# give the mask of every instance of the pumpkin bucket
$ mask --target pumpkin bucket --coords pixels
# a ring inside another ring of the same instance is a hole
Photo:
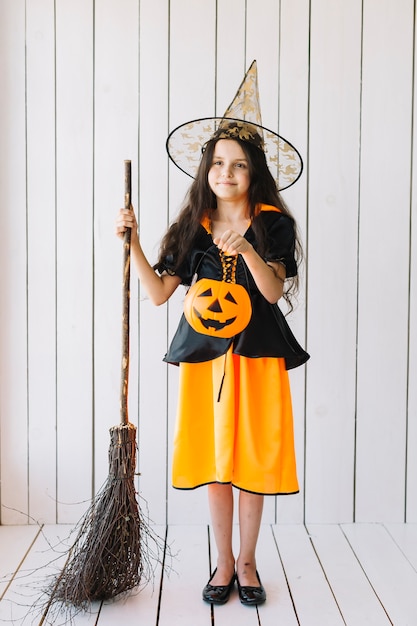
[[[211,336],[222,338],[230,338],[242,332],[249,322],[252,314],[252,308],[249,295],[245,287],[235,282],[235,275],[238,256],[227,256],[220,252],[223,270],[223,281],[207,278],[201,278],[189,289],[184,301],[184,314],[191,327],[197,332]]]

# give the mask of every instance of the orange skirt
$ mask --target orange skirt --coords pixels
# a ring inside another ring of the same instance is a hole
[[[199,363],[181,363],[178,408],[174,439],[172,481],[174,487],[180,489],[191,489],[210,483],[230,483],[243,490],[266,495],[297,493],[299,489],[296,470],[292,408],[289,381],[284,358],[249,358],[233,354],[231,348],[227,354],[216,359]]]

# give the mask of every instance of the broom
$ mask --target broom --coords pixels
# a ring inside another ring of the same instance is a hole
[[[143,518],[137,501],[134,480],[136,464],[136,427],[128,421],[129,336],[130,262],[131,229],[127,228],[124,236],[123,257],[123,306],[122,329],[122,361],[120,401],[121,424],[110,428],[109,471],[107,481],[96,497],[80,523],[77,537],[62,571],[51,588],[51,598],[44,614],[46,615],[52,603],[62,603],[84,609],[93,601],[113,598],[138,586],[144,574],[148,575],[149,556],[147,540],[150,536],[157,542]],[[125,208],[131,208],[131,161],[125,161]]]

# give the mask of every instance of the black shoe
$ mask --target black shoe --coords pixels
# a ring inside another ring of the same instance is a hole
[[[256,570],[256,575],[259,582],[259,586],[241,586],[237,577],[236,576],[237,581],[239,597],[242,604],[248,606],[258,605],[264,603],[266,599],[266,593],[264,588],[260,580],[258,572]]]
[[[217,567],[207,584],[204,588],[202,594],[203,600],[215,604],[225,604],[229,598],[234,585],[235,579],[235,572],[233,575],[228,585],[216,586],[210,584],[210,582],[213,578],[217,570]]]

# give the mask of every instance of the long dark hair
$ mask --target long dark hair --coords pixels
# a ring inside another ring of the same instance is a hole
[[[154,269],[161,270],[164,266],[165,259],[169,257],[175,260],[174,270],[182,264],[192,248],[204,217],[217,209],[217,200],[208,183],[208,174],[212,164],[215,146],[219,138],[213,138],[206,143],[197,174],[186,196],[182,207],[176,219],[169,228],[161,242],[158,259]],[[261,203],[274,206],[293,220],[295,232],[295,258],[298,266],[302,258],[302,250],[294,218],[280,195],[275,181],[268,167],[264,151],[249,142],[238,139],[232,139],[238,142],[245,154],[248,164],[250,179],[250,184],[248,192],[248,203],[251,220],[256,216],[256,206]],[[267,234],[262,220],[252,220],[252,227],[256,239],[258,252],[262,257],[266,251]],[[287,279],[284,297],[292,310],[291,300],[298,290],[298,276]]]

